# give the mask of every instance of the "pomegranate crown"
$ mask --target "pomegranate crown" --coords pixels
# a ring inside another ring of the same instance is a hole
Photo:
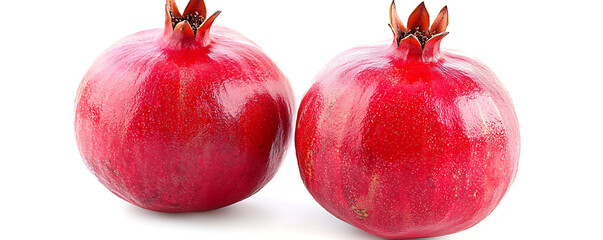
[[[399,46],[401,42],[408,42],[414,45],[419,45],[423,49],[428,42],[433,39],[435,40],[439,40],[447,34],[446,29],[448,25],[448,11],[447,6],[443,7],[430,27],[430,19],[428,11],[426,9],[424,2],[421,2],[409,16],[406,28],[398,16],[395,4],[395,0],[393,0],[390,6],[390,23],[389,25],[394,35],[396,44]]]
[[[166,14],[166,30],[177,36],[184,36],[188,38],[203,37],[208,33],[214,21],[221,11],[217,11],[209,17],[207,17],[207,9],[204,0],[190,0],[182,14],[180,12],[174,0],[166,0],[166,4],[165,8]]]

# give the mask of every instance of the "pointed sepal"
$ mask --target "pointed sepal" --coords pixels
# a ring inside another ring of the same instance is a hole
[[[409,51],[409,55],[410,53],[417,54],[421,54],[423,49],[421,43],[418,38],[414,35],[409,35],[400,41],[400,45],[406,44],[405,45],[408,47]]]
[[[199,15],[203,17],[204,20],[207,16],[207,12],[206,7],[204,0],[190,0],[185,9],[183,13],[183,15]]]
[[[182,16],[174,0],[166,0],[166,12],[169,13],[170,17],[181,18]]]
[[[195,34],[191,26],[188,21],[182,21],[175,25],[172,36],[172,38],[177,39],[180,41],[186,41],[188,40],[193,41],[195,38]]]
[[[399,43],[401,39],[405,37],[405,34],[407,30],[398,15],[394,0],[392,0],[392,2],[390,6],[389,17],[390,15],[390,25],[389,25],[394,35],[396,43]]]
[[[448,32],[443,32],[432,36],[425,44],[423,50],[423,57],[424,61],[433,61],[434,59],[438,59],[440,54],[440,45],[441,41],[444,37],[448,35]]]
[[[410,32],[411,33],[413,33],[419,31],[422,33],[428,32],[430,23],[429,16],[429,14],[425,6],[424,2],[423,2],[417,6],[414,11],[410,14],[407,25]]]
[[[220,15],[221,11],[216,11],[216,12],[206,19],[202,24],[197,30],[197,38],[200,39],[206,44],[210,42],[209,33],[210,30],[212,25],[216,18]]]
[[[445,32],[448,25],[448,11],[447,6],[444,6],[439,13],[432,24],[430,30],[430,35],[434,35]]]

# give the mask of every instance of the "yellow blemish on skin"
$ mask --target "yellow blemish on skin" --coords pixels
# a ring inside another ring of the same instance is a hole
[[[363,206],[372,206],[376,196],[379,192],[379,189],[381,184],[379,180],[379,175],[374,174],[371,181],[369,185],[368,192],[367,194],[358,198],[356,205],[351,207],[352,211],[354,212],[356,217],[361,220],[368,218],[369,214],[367,210]]]
[[[305,165],[305,169],[304,169],[309,179],[311,179],[313,175],[313,171],[312,171],[314,163],[314,152],[313,150],[309,150],[307,153]]]
[[[366,209],[357,209],[357,208],[353,206],[351,209],[355,212],[355,215],[358,219],[363,220],[369,217],[369,215]]]
[[[478,102],[476,102],[476,105],[479,112],[479,115],[481,119],[483,126],[483,134],[486,135],[489,133],[489,132],[485,116],[484,117],[484,113],[480,103]]]
[[[374,174],[372,178],[372,180],[369,186],[369,189],[368,194],[371,201],[371,203],[374,198],[377,192],[378,188],[380,185],[379,179],[379,175],[375,174]]]

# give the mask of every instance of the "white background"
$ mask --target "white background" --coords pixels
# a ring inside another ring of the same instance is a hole
[[[76,89],[82,77],[97,56],[112,43],[125,36],[144,29],[163,28],[164,0],[42,1],[4,1],[1,8],[0,72],[0,239],[312,239],[379,239],[352,227],[330,215],[313,200],[301,182],[292,145],[277,176],[259,193],[235,205],[206,213],[167,214],[148,211],[129,204],[107,191],[84,166],[78,153],[73,130],[73,112]],[[480,59],[496,72],[514,100],[522,133],[522,150],[518,175],[514,184],[496,210],[485,220],[469,230],[435,239],[603,239],[600,229],[603,224],[603,173],[603,112],[601,4],[596,1],[476,1],[429,0],[425,3],[433,18],[446,3],[450,13],[449,35],[442,43],[443,48],[459,49]],[[391,41],[392,35],[387,25],[389,1],[328,0],[280,1],[275,0],[229,1],[207,0],[208,11],[223,10],[216,23],[239,31],[260,45],[290,79],[298,103],[315,75],[325,63],[338,53],[351,47]],[[398,0],[399,15],[404,19],[420,1]],[[187,0],[178,0],[180,9],[184,9]]]

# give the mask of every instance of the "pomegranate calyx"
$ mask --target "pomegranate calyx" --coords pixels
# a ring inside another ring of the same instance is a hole
[[[416,42],[413,40],[407,40],[412,34],[418,41],[421,49],[425,49],[425,47],[430,40],[437,36],[442,37],[447,35],[446,29],[448,25],[448,11],[447,6],[443,7],[435,19],[430,28],[429,14],[425,6],[424,1],[420,3],[409,16],[407,24],[408,28],[404,26],[399,17],[395,5],[395,0],[393,0],[390,6],[390,23],[389,25],[394,35],[396,43],[399,47],[402,42],[410,43],[414,46]]]
[[[176,17],[171,17],[171,22],[174,30],[176,27],[179,23],[185,22],[188,22],[192,29],[195,34],[197,30],[200,26],[201,26],[204,21],[204,18],[202,17],[197,13],[189,15],[184,15],[180,18]]]
[[[173,32],[185,33],[193,39],[197,36],[197,32],[203,32],[207,32],[220,11],[218,11],[211,16],[210,15],[211,21],[207,17],[207,9],[204,0],[191,0],[187,5],[182,15],[177,6],[173,0],[166,0],[166,28],[170,27]],[[181,24],[185,22],[190,27],[191,31],[189,31]]]

